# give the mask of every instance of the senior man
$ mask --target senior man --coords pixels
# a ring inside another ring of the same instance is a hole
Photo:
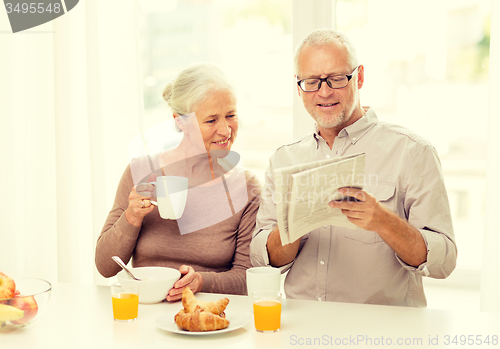
[[[285,282],[285,294],[289,298],[420,307],[427,306],[421,277],[446,278],[455,269],[457,252],[448,201],[438,155],[429,142],[405,128],[379,121],[374,110],[360,104],[359,89],[364,85],[364,66],[359,64],[355,49],[347,37],[338,31],[327,29],[312,31],[297,47],[294,59],[298,93],[307,111],[316,122],[315,131],[290,144],[278,148],[271,158],[266,174],[265,188],[251,245],[251,259],[254,266],[272,265],[288,272]],[[276,205],[273,199],[274,189],[274,171],[282,167],[362,152],[366,153],[365,178],[377,178],[376,182],[365,183],[363,190],[343,187],[340,192],[359,201],[331,201],[328,205],[339,209],[358,229],[330,226],[315,229],[293,243],[282,245],[277,224]]]

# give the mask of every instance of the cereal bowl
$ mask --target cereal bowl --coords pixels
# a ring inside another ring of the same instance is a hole
[[[47,307],[50,299],[52,286],[48,281],[42,279],[32,278],[14,278],[16,291],[16,296],[9,298],[0,298],[0,331],[10,331],[24,328],[40,318]]]
[[[173,286],[175,282],[181,277],[179,270],[166,267],[137,267],[130,269],[133,274],[136,278],[141,279],[141,281],[134,280],[123,270],[117,274],[117,278],[120,283],[139,283],[139,303],[144,304],[148,304],[159,303],[165,299],[169,291]]]

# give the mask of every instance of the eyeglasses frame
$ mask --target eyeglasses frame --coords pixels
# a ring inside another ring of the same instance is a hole
[[[353,76],[355,72],[359,67],[359,65],[349,74],[345,74],[346,78],[347,77],[347,84],[341,87],[332,87],[329,81],[327,80],[332,76],[329,76],[325,78],[308,78],[296,81],[300,89],[304,92],[315,92],[321,89],[322,83],[326,82],[328,86],[332,89],[338,89],[345,88],[349,83]],[[317,79],[319,80],[318,87],[316,90],[310,90],[306,91],[302,88],[301,84],[304,80],[308,80],[306,79]],[[341,76],[344,74],[339,74],[337,75],[333,75],[336,76]]]

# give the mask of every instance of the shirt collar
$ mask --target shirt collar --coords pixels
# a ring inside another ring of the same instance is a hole
[[[372,107],[365,107],[366,111],[364,115],[358,120],[354,123],[346,127],[339,132],[338,137],[341,138],[348,137],[350,142],[354,145],[360,139],[373,127],[378,123],[378,119],[376,114]],[[313,135],[316,141],[317,149],[319,146],[319,141],[324,139],[319,135],[319,129],[316,123],[314,126],[314,131]]]
[[[319,131],[317,123],[315,123],[314,126],[314,130],[313,137],[316,142],[316,149],[320,148],[319,147],[319,143],[322,139],[324,142],[324,139],[319,135]]]
[[[378,123],[378,119],[373,109],[372,108],[368,108],[363,116],[353,124],[348,126],[341,131],[338,136],[341,138],[344,137],[348,137],[351,143],[354,144],[360,139],[373,127]]]

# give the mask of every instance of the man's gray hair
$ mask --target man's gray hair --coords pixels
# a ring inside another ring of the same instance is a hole
[[[354,46],[350,40],[346,35],[339,31],[327,28],[321,28],[313,31],[300,42],[296,48],[294,55],[294,66],[295,74],[299,77],[299,56],[302,50],[305,45],[314,46],[321,46],[327,44],[336,43],[341,43],[346,49],[348,53],[348,60],[352,69],[356,68],[359,64],[357,54]]]

